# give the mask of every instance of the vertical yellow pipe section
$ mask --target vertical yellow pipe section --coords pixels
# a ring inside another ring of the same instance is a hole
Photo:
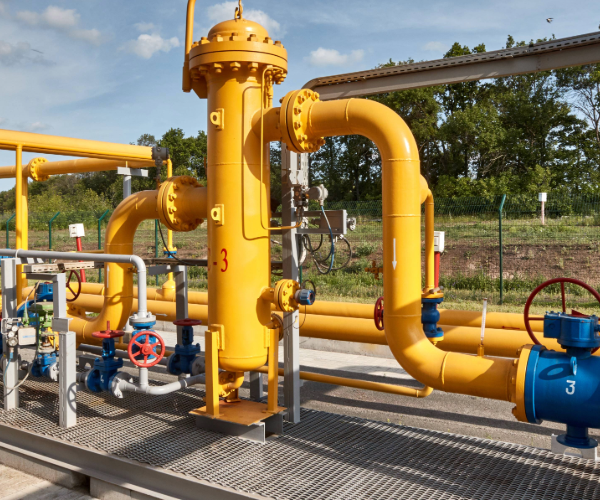
[[[392,353],[408,373],[424,384],[439,390],[509,401],[513,400],[516,388],[511,379],[516,375],[516,360],[481,357],[445,352],[432,345],[423,333],[421,322],[421,181],[418,149],[413,136],[405,122],[392,110],[375,101],[353,99],[323,102],[318,101],[318,97],[305,89],[303,97],[290,92],[283,101],[281,115],[287,115],[285,140],[292,149],[301,152],[313,150],[315,145],[322,144],[322,136],[362,135],[372,140],[378,147],[382,160],[384,263],[385,334]]]
[[[24,212],[23,201],[23,194],[24,190],[23,181],[27,182],[27,178],[24,179],[22,172],[22,145],[16,145],[16,156],[15,161],[16,169],[15,173],[16,177],[16,185],[15,189],[16,215],[15,221],[16,233],[16,249],[27,249],[27,246],[23,246],[27,240],[24,236],[23,227]],[[23,277],[21,273],[22,267],[20,264],[17,268],[17,297],[21,297],[24,284]],[[26,191],[25,193],[25,201],[26,199]]]
[[[267,74],[270,82],[281,83],[287,68],[287,54],[280,42],[274,42],[263,27],[258,24],[236,16],[233,20],[226,21],[213,27],[207,36],[191,46],[189,54],[189,71],[190,85],[200,97],[207,96],[208,126],[208,145],[207,174],[209,186],[207,194],[208,224],[208,325],[218,325],[223,337],[219,344],[219,366],[231,372],[249,371],[264,365],[267,359],[267,325],[271,320],[271,307],[269,302],[261,298],[262,289],[270,286],[270,265],[268,220],[260,221],[260,199],[269,200],[268,184],[269,172],[261,176],[261,169],[268,169],[268,155],[264,166],[260,163],[262,143],[252,130],[252,117],[261,109],[263,74]],[[188,5],[188,17],[194,9]],[[261,211],[268,214],[268,204]],[[187,42],[191,42],[188,29]]]
[[[429,189],[425,204],[425,284],[424,293],[432,291],[435,287],[435,266],[434,243],[434,200],[431,192]]]

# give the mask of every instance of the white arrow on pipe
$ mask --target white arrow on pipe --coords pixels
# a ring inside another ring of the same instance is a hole
[[[393,269],[395,270],[397,262],[396,259],[396,240],[394,237],[393,242],[393,262],[392,260]]]

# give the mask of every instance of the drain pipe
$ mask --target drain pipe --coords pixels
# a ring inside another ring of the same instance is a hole
[[[117,373],[112,380],[111,389],[112,394],[119,398],[123,398],[123,392],[131,392],[140,393],[153,396],[159,396],[168,394],[185,389],[194,385],[205,383],[205,374],[199,374],[167,384],[160,386],[150,386],[148,383],[148,368],[140,368],[139,373],[139,380],[138,384],[133,384],[133,379],[129,374],[122,372]]]

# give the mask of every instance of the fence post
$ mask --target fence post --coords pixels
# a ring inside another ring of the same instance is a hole
[[[9,223],[15,218],[16,214],[15,212],[6,222],[6,247],[7,249],[10,248],[9,243]]]
[[[102,221],[108,213],[110,209],[107,209],[100,217],[97,222],[98,238],[98,250],[102,250],[102,236],[101,223]],[[99,278],[98,282],[101,283],[102,281],[102,269],[99,269]]]
[[[49,250],[52,250],[52,224],[53,222],[60,213],[61,212],[57,212],[49,221],[48,223],[49,227]]]
[[[500,283],[500,299],[499,301],[502,306],[503,303],[503,242],[502,219],[502,213],[504,205],[506,198],[506,194],[502,195],[502,196],[498,211],[499,223],[499,261]]]

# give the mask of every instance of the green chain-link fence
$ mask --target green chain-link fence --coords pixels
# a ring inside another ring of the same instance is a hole
[[[562,276],[580,279],[595,287],[600,287],[600,197],[554,197],[549,193],[545,208],[545,225],[541,221],[541,205],[536,196],[507,196],[502,211],[502,247],[500,243],[499,209],[502,197],[435,199],[435,230],[445,232],[445,251],[441,259],[440,284],[445,287],[447,300],[479,300],[485,296],[496,302],[501,300],[501,284],[506,303],[520,304],[533,288],[546,279]],[[370,301],[382,294],[382,279],[364,270],[375,262],[376,267],[382,266],[382,205],[380,200],[369,201],[326,203],[326,210],[345,209],[353,221],[346,237],[353,255],[347,266],[326,276],[318,273],[313,259],[308,255],[303,266],[303,279],[313,279],[326,296],[341,296],[348,299]],[[111,213],[84,212],[64,210],[58,213],[29,213],[29,249],[75,250],[75,242],[68,234],[68,224],[85,223],[86,235],[82,241],[84,250],[96,250],[100,241],[105,242],[105,232]],[[190,233],[173,233],[179,258],[205,258],[207,246],[206,222]],[[137,230],[133,252],[145,258],[163,254],[163,244],[153,221],[144,221]],[[15,247],[15,220],[12,213],[0,214],[0,226],[5,232],[9,247]],[[206,270],[190,269],[190,278],[192,287],[202,288],[206,287]],[[338,240],[336,265],[346,259],[347,243]],[[273,237],[273,260],[281,260],[281,247],[275,243],[281,238]],[[319,256],[325,257],[329,250],[329,238],[325,235]],[[315,249],[321,238],[312,236],[311,243]],[[97,274],[89,273],[91,280],[99,279]]]

